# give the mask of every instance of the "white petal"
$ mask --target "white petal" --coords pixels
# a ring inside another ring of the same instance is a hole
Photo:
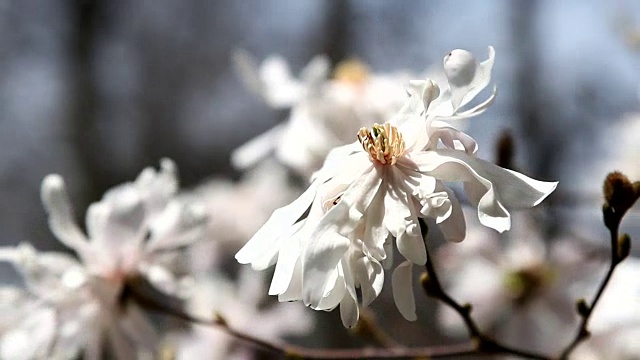
[[[299,256],[295,263],[294,268],[292,272],[292,276],[285,291],[278,295],[278,299],[280,302],[289,301],[295,301],[302,300],[302,260]]]
[[[279,140],[282,136],[285,129],[285,124],[279,124],[273,128],[253,138],[232,151],[230,159],[231,163],[235,168],[243,170],[253,166],[273,152]]]
[[[360,256],[354,259],[353,269],[355,277],[360,286],[362,293],[362,302],[363,306],[368,306],[381,293],[384,283],[384,272],[380,263],[376,260],[362,254]]]
[[[431,122],[431,133],[429,143],[426,147],[428,149],[435,149],[437,145],[438,140],[441,140],[444,145],[451,149],[457,149],[456,142],[458,142],[462,147],[463,150],[469,154],[475,154],[478,148],[477,144],[473,138],[465,133],[454,128],[444,122],[435,120]]]
[[[242,264],[248,264],[253,262],[262,256],[265,252],[272,251],[276,246],[279,237],[286,233],[291,226],[297,221],[310,206],[316,194],[316,190],[320,182],[314,181],[304,193],[290,204],[275,211],[268,220],[245,245],[235,256],[236,260]]]
[[[55,174],[50,174],[43,180],[41,188],[41,199],[48,215],[49,227],[54,234],[62,243],[80,253],[86,250],[88,245],[86,237],[82,232],[74,219],[73,210],[66,191],[64,181],[62,177]]]
[[[313,58],[303,69],[300,74],[300,79],[308,86],[316,86],[320,83],[326,80],[329,73],[331,64],[328,57],[323,55],[318,55]]]
[[[354,276],[351,272],[350,268],[344,259],[342,262],[342,268],[344,272],[345,286],[347,291],[340,302],[340,309],[341,319],[345,327],[350,328],[356,325],[359,317],[359,308],[354,283]]]
[[[384,216],[385,212],[384,205],[384,201],[386,194],[386,188],[381,185],[366,211],[363,218],[364,224],[363,240],[365,252],[378,259],[384,259],[386,256],[384,245],[389,235],[389,231],[384,224]]]
[[[325,295],[327,288],[330,288],[332,280],[335,276],[336,268],[349,246],[350,240],[340,235],[328,228],[312,238],[303,255],[303,300],[305,305],[317,308]]]
[[[453,242],[459,242],[465,239],[466,233],[466,225],[463,211],[457,198],[452,190],[442,185],[443,190],[447,192],[450,203],[451,210],[451,214],[438,224],[438,227],[446,240]]]
[[[434,150],[412,155],[412,159],[418,164],[420,170],[443,181],[464,181],[470,201],[478,207],[478,213],[482,223],[501,232],[510,228],[510,216],[505,207],[518,208],[532,207],[538,204],[556,188],[558,182],[546,182],[535,180],[516,172],[502,168],[480,159],[468,155],[460,151],[444,149]]]
[[[385,201],[385,224],[392,235],[396,237],[396,245],[400,253],[409,260],[419,265],[425,264],[426,260],[426,251],[416,214],[414,212],[414,205],[410,203],[406,192],[400,188],[399,180],[395,178],[395,182],[399,185],[389,186]]]
[[[269,290],[269,295],[276,295],[284,293],[290,285],[295,269],[302,252],[300,244],[301,240],[299,239],[300,233],[296,233],[292,238],[286,240],[286,245],[279,247],[278,257],[273,277]],[[308,235],[305,231],[304,235]]]
[[[413,265],[410,261],[405,261],[394,270],[392,276],[392,288],[394,301],[398,309],[404,318],[410,321],[414,321],[417,320],[415,300],[413,290],[412,269]]]

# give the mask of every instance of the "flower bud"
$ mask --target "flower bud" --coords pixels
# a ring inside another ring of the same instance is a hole
[[[476,61],[471,52],[461,49],[457,49],[450,52],[444,59],[444,70],[449,82],[454,85],[460,87],[468,85],[471,83],[475,76],[477,66]]]
[[[442,295],[442,290],[439,284],[435,281],[425,272],[420,277],[420,281],[425,291],[426,295],[431,297],[438,298]]]
[[[631,239],[629,235],[630,234],[625,233],[618,238],[616,246],[617,246],[617,261],[619,262],[623,260],[627,257],[629,256],[631,248]]]
[[[590,310],[590,308],[583,297],[576,302],[576,310],[579,315],[584,318],[585,317],[589,316]]]
[[[639,186],[630,182],[626,176],[620,172],[615,171],[608,174],[604,182],[603,191],[606,203],[611,207],[613,212],[617,213],[620,217],[633,205],[640,195],[640,191],[638,191]]]

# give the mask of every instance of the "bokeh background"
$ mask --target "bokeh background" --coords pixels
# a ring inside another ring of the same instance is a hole
[[[518,161],[529,175],[562,181],[560,189],[574,190],[572,184],[595,158],[603,155],[601,147],[615,145],[615,139],[602,138],[601,133],[628,112],[639,110],[640,55],[636,36],[640,28],[640,6],[634,1],[569,0],[499,1],[257,1],[74,1],[17,0],[0,2],[0,241],[7,245],[29,240],[49,249],[57,244],[46,227],[38,192],[40,180],[48,173],[61,173],[67,180],[78,214],[109,187],[132,178],[145,166],[156,164],[160,157],[170,157],[178,163],[184,185],[191,186],[216,173],[235,175],[228,161],[230,150],[284,119],[286,115],[272,110],[245,89],[230,66],[230,53],[237,48],[246,49],[261,59],[274,52],[287,58],[296,72],[316,54],[326,53],[334,63],[353,56],[367,62],[374,71],[409,69],[417,72],[441,62],[441,58],[453,48],[465,48],[483,57],[489,44],[495,47],[498,55],[494,78],[499,90],[499,98],[487,114],[470,125],[469,132],[479,140],[481,156],[492,156],[492,142],[505,127],[517,135]]]
[[[489,44],[498,52],[493,78],[500,94],[491,109],[470,123],[467,131],[479,141],[481,158],[494,159],[494,143],[505,129],[515,135],[517,167],[528,175],[545,180],[560,180],[560,187],[550,200],[557,215],[548,217],[547,232],[552,233],[571,222],[595,239],[607,237],[598,220],[598,192],[603,174],[599,163],[616,162],[618,140],[608,129],[622,123],[626,113],[639,112],[640,56],[640,3],[635,1],[573,0],[416,1],[322,0],[174,1],[0,0],[0,244],[9,245],[29,241],[41,249],[61,248],[48,229],[39,198],[39,183],[46,174],[59,173],[65,178],[78,215],[112,185],[133,179],[141,169],[167,157],[177,161],[183,186],[190,188],[213,176],[239,177],[228,161],[231,150],[286,118],[286,113],[273,110],[244,87],[231,65],[231,52],[242,47],[260,59],[274,53],[285,57],[296,74],[315,54],[326,53],[333,63],[356,56],[376,71],[410,70],[417,73],[438,64],[452,48],[466,48],[483,59]],[[627,170],[640,174],[638,161],[626,162]],[[640,231],[640,226],[632,221],[627,227]]]

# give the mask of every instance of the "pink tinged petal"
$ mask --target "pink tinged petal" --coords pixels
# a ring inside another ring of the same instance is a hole
[[[537,205],[556,188],[558,182],[545,182],[532,179],[522,174],[510,170],[504,169],[485,161],[468,155],[460,151],[441,149],[413,155],[413,159],[419,166],[420,170],[443,181],[464,181],[469,200],[478,207],[478,213],[481,223],[501,232],[510,229],[510,216],[505,206],[512,208],[525,208]]]
[[[316,181],[298,198],[290,204],[275,211],[268,220],[245,245],[235,256],[236,260],[242,264],[249,264],[261,258],[266,252],[277,253],[277,247],[278,239],[287,233],[289,228],[299,219],[310,206],[316,195],[316,190],[320,182]],[[263,263],[256,268],[266,268]],[[271,263],[268,260],[267,264]]]
[[[356,291],[355,292],[354,279],[354,274],[351,273],[351,269],[343,258],[342,264],[342,268],[344,272],[345,286],[347,291],[340,302],[340,314],[344,327],[351,328],[355,326],[359,318],[359,310]]]
[[[62,177],[55,174],[46,176],[42,183],[41,190],[41,199],[48,215],[49,227],[53,233],[62,243],[80,253],[85,252],[88,246],[86,237],[75,222],[72,207],[67,194],[64,181]]]
[[[417,320],[415,300],[413,290],[412,269],[413,265],[410,261],[405,261],[394,270],[392,276],[392,290],[395,303],[399,311],[406,320],[413,321]]]

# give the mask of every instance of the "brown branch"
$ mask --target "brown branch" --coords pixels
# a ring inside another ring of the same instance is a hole
[[[426,273],[421,276],[421,282],[426,294],[441,301],[458,313],[464,322],[469,334],[470,339],[474,345],[474,354],[479,354],[492,355],[499,354],[512,355],[527,359],[548,360],[553,359],[548,356],[511,347],[503,344],[483,333],[478,326],[471,314],[472,308],[471,304],[460,304],[447,293],[442,287],[433,264],[433,261],[427,249]],[[426,241],[427,225],[420,220],[420,224],[423,231],[423,235]]]
[[[366,307],[360,307],[360,316],[356,325],[352,330],[356,335],[374,342],[381,347],[388,348],[393,348],[397,349],[403,346],[397,341],[379,325],[374,314]]]
[[[215,319],[205,319],[194,316],[172,306],[164,305],[148,297],[144,297],[139,294],[135,294],[136,301],[146,309],[174,317],[190,323],[208,326],[217,328],[236,338],[261,350],[281,355],[286,358],[301,359],[359,359],[363,358],[374,359],[432,358],[455,358],[476,354],[476,349],[473,343],[429,347],[413,348],[400,347],[386,348],[331,349],[313,349],[291,345],[270,342],[252,336],[234,328],[220,315],[216,314]]]
[[[627,209],[623,211],[617,211],[608,204],[603,207],[603,213],[604,221],[610,232],[610,241],[611,253],[609,266],[606,274],[599,286],[597,291],[589,306],[583,298],[576,303],[576,309],[581,319],[573,339],[562,352],[559,357],[560,360],[566,360],[576,347],[583,341],[590,337],[590,333],[588,329],[588,324],[594,309],[601,298],[603,293],[609,282],[616,267],[628,254],[629,250],[628,246],[630,241],[626,234],[619,238],[619,225]]]

